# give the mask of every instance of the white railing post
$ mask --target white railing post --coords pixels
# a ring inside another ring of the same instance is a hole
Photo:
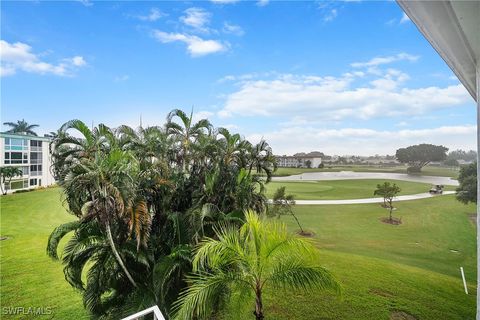
[[[135,320],[139,319],[139,318],[153,313],[154,319],[155,320],[165,320],[165,317],[164,319],[163,315],[159,309],[156,305],[141,311],[122,319],[123,320]]]

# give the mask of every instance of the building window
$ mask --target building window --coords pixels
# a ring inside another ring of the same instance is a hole
[[[30,145],[31,151],[41,151],[42,149],[42,141],[34,140],[30,140]]]
[[[37,179],[30,179],[30,186],[36,186],[37,184]]]
[[[28,188],[29,184],[29,183],[28,179],[23,179],[21,180],[17,180],[9,182],[11,183],[6,183],[5,186],[6,190],[15,190],[19,189]]]
[[[28,150],[28,141],[27,139],[9,138],[5,138],[5,150],[13,150],[17,151]]]
[[[41,164],[42,162],[42,153],[40,152],[30,152],[30,163],[33,164]]]
[[[33,176],[41,176],[42,174],[42,165],[30,165],[30,175]]]

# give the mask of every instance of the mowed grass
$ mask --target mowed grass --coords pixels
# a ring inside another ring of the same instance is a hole
[[[284,176],[295,175],[308,172],[336,172],[343,171],[366,172],[379,172],[402,173],[407,173],[407,167],[400,165],[396,166],[354,165],[343,165],[339,166],[333,165],[329,165],[322,169],[318,168],[286,168],[282,167],[277,169],[273,176]],[[426,166],[421,170],[421,175],[440,176],[450,177],[456,179],[459,173],[459,169],[450,167]]]
[[[308,294],[279,289],[267,291],[265,295],[266,319],[439,319],[475,319],[476,257],[475,228],[469,216],[476,211],[473,205],[465,206],[457,202],[453,195],[398,203],[395,216],[402,216],[403,225],[397,226],[385,224],[378,220],[388,213],[378,205],[296,206],[295,213],[304,227],[316,233],[313,240],[320,249],[321,258],[319,263],[333,272],[344,288],[343,298],[339,299],[327,292],[315,291]],[[252,319],[253,299],[233,296],[223,319]],[[459,269],[460,265],[464,267],[470,295],[465,295]],[[284,216],[281,221],[285,221],[292,232],[298,229],[292,217]],[[407,314],[414,318],[401,317]]]
[[[315,232],[313,240],[321,251],[321,264],[331,270],[344,287],[343,299],[338,299],[330,293],[317,291],[309,294],[280,290],[267,290],[265,295],[266,319],[389,319],[394,312],[405,312],[419,319],[475,319],[475,282],[476,276],[475,229],[469,215],[476,211],[473,205],[465,206],[457,202],[453,196],[443,196],[428,199],[396,203],[395,216],[402,217],[403,225],[395,226],[382,223],[378,220],[388,213],[377,204],[324,206],[296,206],[295,211],[304,227]],[[2,319],[89,319],[88,314],[83,308],[80,294],[72,289],[64,279],[61,263],[53,261],[45,255],[46,242],[50,233],[57,225],[73,219],[61,206],[59,189],[47,189],[33,192],[6,196],[1,198],[1,235],[13,237],[8,240],[0,241],[0,254],[1,280],[0,291],[2,307],[18,306],[29,307],[52,307],[54,314],[35,317],[31,315],[9,317],[2,314]],[[222,319],[253,319],[253,300],[233,296]],[[471,295],[464,295],[459,266],[464,266]],[[281,218],[292,232],[298,229],[293,219],[287,216]]]
[[[60,189],[54,188],[19,194],[10,195],[1,197],[1,236],[9,236],[8,240],[0,241],[0,285],[1,307],[51,308],[52,314],[35,316],[31,314],[19,315],[2,315],[1,319],[30,319],[34,318],[45,319],[89,319],[88,313],[84,310],[80,293],[76,291],[65,281],[62,264],[49,258],[46,254],[46,248],[48,237],[56,226],[74,219],[75,218],[67,214],[60,201]]]
[[[267,189],[267,197],[272,198],[276,190],[280,187],[285,186],[287,194],[293,194],[297,200],[325,200],[370,198],[374,197],[373,193],[376,188],[377,184],[382,184],[387,181],[398,185],[401,189],[400,195],[407,195],[428,192],[431,187],[431,184],[412,182],[397,180],[366,179],[360,180],[341,180],[319,181],[302,181],[298,182],[272,181],[266,185]],[[445,190],[454,190],[456,187],[446,186]]]

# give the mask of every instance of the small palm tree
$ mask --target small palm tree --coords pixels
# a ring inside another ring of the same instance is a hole
[[[4,122],[3,124],[7,126],[11,127],[11,129],[5,132],[9,133],[13,133],[26,134],[36,136],[38,135],[32,130],[35,128],[40,126],[36,124],[28,124],[23,118],[22,120],[18,120],[17,123],[11,122]]]
[[[317,249],[305,239],[300,239],[288,233],[284,225],[276,223],[267,223],[261,220],[255,212],[249,210],[246,214],[246,223],[239,229],[227,225],[216,230],[216,238],[206,238],[200,244],[193,261],[193,268],[194,274],[189,278],[190,286],[182,292],[174,307],[176,319],[186,319],[205,318],[215,310],[219,300],[227,290],[245,290],[255,295],[255,309],[254,313],[257,320],[264,319],[262,293],[266,286],[278,289],[287,287],[306,290],[315,288],[330,289],[340,293],[340,286],[331,273],[317,264]]]
[[[292,215],[300,229],[300,234],[304,235],[306,234],[294,212],[292,208],[295,204],[294,195],[290,194],[286,194],[286,187],[282,186],[277,189],[274,194],[273,199],[273,204],[271,208],[271,215],[275,216],[279,218],[283,215]]]
[[[0,170],[1,181],[0,186],[2,194],[5,195],[7,194],[6,183],[10,183],[13,177],[18,176],[22,176],[23,174],[22,170],[18,167],[1,167]]]

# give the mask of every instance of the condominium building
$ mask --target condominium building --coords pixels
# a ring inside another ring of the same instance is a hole
[[[285,155],[281,156],[275,156],[276,158],[277,166],[280,167],[300,167],[304,168],[308,167],[313,168],[317,168],[322,162],[322,158],[314,156],[304,155],[298,155],[290,156]]]
[[[23,175],[14,177],[10,181],[6,181],[3,187],[10,192],[18,190],[35,188],[43,186],[48,186],[54,184],[55,180],[50,170],[51,162],[49,148],[49,138],[26,135],[5,133],[0,133],[0,163],[1,167],[7,167],[11,166],[21,168]]]

